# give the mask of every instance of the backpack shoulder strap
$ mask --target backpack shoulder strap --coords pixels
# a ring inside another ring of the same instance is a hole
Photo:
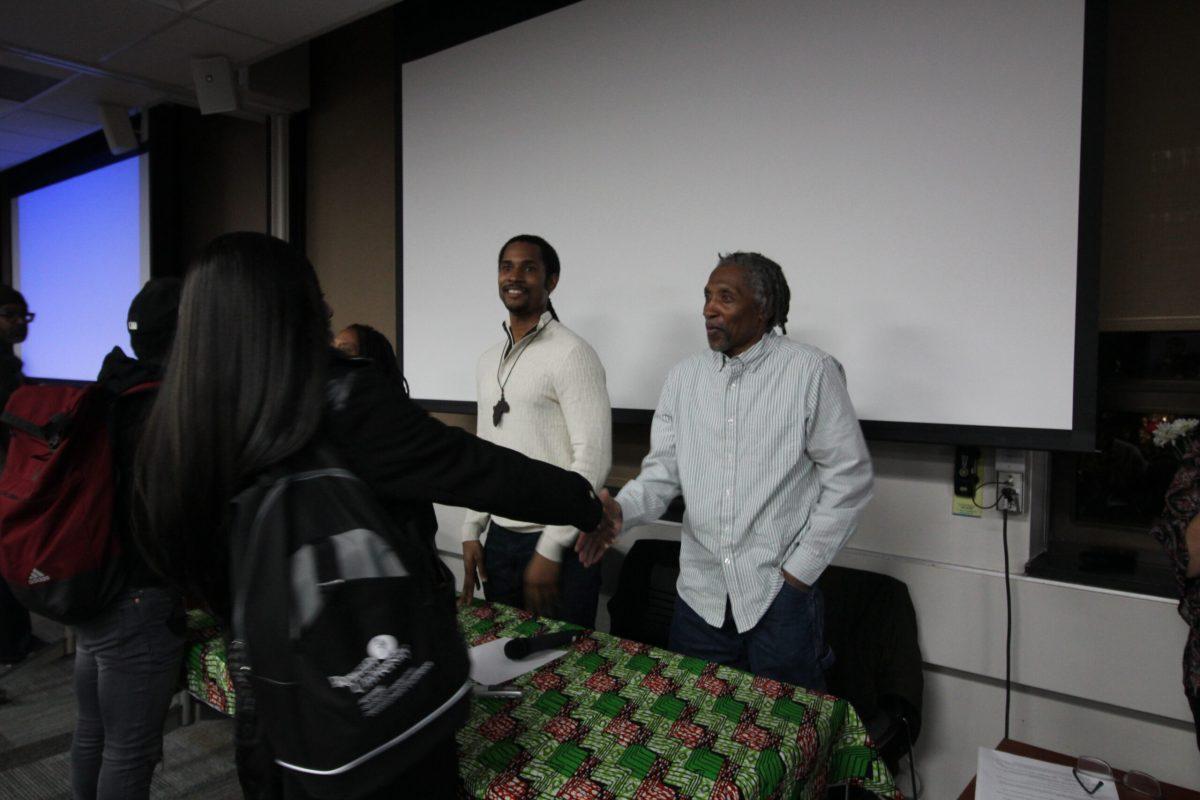
[[[16,415],[4,410],[0,415],[0,423],[21,431],[47,444],[52,448],[57,447],[69,420],[68,416],[64,414],[56,414],[43,427]]]
[[[232,563],[231,568],[233,603],[230,621],[234,635],[238,639],[244,638],[248,589],[253,580],[266,544],[263,533],[264,521],[281,494],[286,488],[290,476],[277,476],[266,473],[234,499],[236,509],[233,522],[234,529],[230,535]]]
[[[133,386],[120,392],[119,397],[126,397],[156,390],[161,387],[161,381],[155,380],[141,383]]]

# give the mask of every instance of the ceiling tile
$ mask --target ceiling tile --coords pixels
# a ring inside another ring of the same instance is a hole
[[[101,103],[110,103],[133,109],[145,108],[162,100],[164,95],[157,91],[110,79],[81,75],[29,102],[25,108],[85,123],[99,124],[99,112],[97,106]]]
[[[11,68],[4,66],[0,66],[0,98],[23,103],[43,93],[62,82],[62,79]]]
[[[33,155],[55,148],[66,141],[62,139],[50,139],[11,132],[4,130],[0,130],[0,150],[5,150]]]
[[[19,56],[8,52],[0,51],[0,65],[14,69],[61,79],[67,78],[77,73],[72,70],[46,64]]]
[[[30,156],[26,154],[0,149],[0,169],[5,169],[27,160]]]
[[[250,62],[274,47],[270,42],[196,20],[186,18],[111,59],[105,65],[113,69],[184,87],[192,87],[190,62],[193,57],[226,56],[236,65]]]
[[[24,109],[0,118],[0,130],[53,139],[64,139],[70,141],[80,138],[99,128],[100,124],[98,117],[93,122],[85,122]]]
[[[108,55],[132,44],[180,17],[178,12],[138,0],[7,0],[0,3],[0,39],[30,49],[82,62],[95,63],[101,61]]]
[[[0,0],[0,42],[153,80],[178,87],[172,98],[185,103],[193,94],[190,63],[192,56],[226,55],[236,65],[247,64],[393,4],[392,0]],[[42,64],[0,51],[0,65],[68,80],[23,104],[24,108],[92,126],[98,121],[97,102],[112,102],[131,108],[144,108],[167,99],[166,87],[156,90],[73,72],[68,68]],[[14,111],[10,104],[0,104],[0,115]]]
[[[244,0],[216,0],[193,13],[195,17],[280,44],[290,44],[306,40],[377,10],[394,4],[395,0],[343,0],[331,3],[320,0],[258,0],[251,2]]]

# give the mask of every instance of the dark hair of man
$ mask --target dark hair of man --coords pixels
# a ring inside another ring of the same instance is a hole
[[[790,303],[790,290],[782,269],[777,263],[756,252],[737,252],[718,255],[718,266],[729,265],[745,269],[758,303],[766,318],[766,331],[778,327],[785,333]]]
[[[502,260],[506,249],[512,244],[517,243],[531,244],[538,247],[545,270],[545,285],[548,289],[551,277],[560,275],[561,269],[559,257],[555,249],[543,238],[539,236],[526,234],[521,234],[511,237],[502,247],[498,256],[498,262]],[[559,319],[551,301],[547,297],[547,308],[555,321]]]
[[[28,304],[20,292],[8,285],[0,285],[0,306],[15,305],[28,312]],[[6,340],[0,342],[0,354],[12,356],[14,347],[12,343]],[[7,428],[0,436],[0,443],[7,442]],[[0,399],[6,399],[2,389],[0,391]],[[18,358],[16,361],[18,373],[20,363]],[[15,372],[12,377],[15,381],[18,377]],[[5,379],[5,383],[10,382]]]
[[[354,332],[357,338],[360,357],[370,359],[379,370],[387,377],[399,381],[403,379],[401,374],[394,349],[386,336],[371,326],[365,324],[355,323],[346,327]]]
[[[148,419],[138,453],[135,473],[142,510],[135,535],[150,565],[185,590],[199,595],[219,614],[228,606],[228,548],[223,529],[230,500],[262,471],[302,449],[315,435],[321,418],[330,333],[323,298],[313,267],[303,255],[281,240],[259,233],[241,232],[218,236],[202,250],[186,276],[180,303],[178,328],[159,393]]]
[[[7,305],[17,305],[27,309],[28,305],[24,297],[20,292],[8,285],[0,285],[0,306]]]

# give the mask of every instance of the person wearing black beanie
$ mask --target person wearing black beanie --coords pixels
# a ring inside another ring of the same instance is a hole
[[[121,538],[124,587],[113,603],[94,618],[76,626],[75,686],[77,714],[71,754],[71,779],[74,798],[141,800],[147,799],[154,766],[161,758],[163,722],[174,690],[182,655],[185,624],[180,596],[146,565],[133,536],[134,505],[133,466],[144,424],[158,391],[146,391],[117,398],[112,429],[117,480],[113,524]],[[155,278],[146,283],[128,308],[127,327],[135,358],[129,358],[118,346],[106,357],[97,381],[116,396],[138,386],[160,381],[175,334],[181,284],[178,278]]]
[[[149,280],[132,302],[126,317],[131,346],[137,359],[161,364],[165,361],[175,334],[182,284],[182,279],[171,277]]]

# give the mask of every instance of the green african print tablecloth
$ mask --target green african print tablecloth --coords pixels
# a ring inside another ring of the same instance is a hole
[[[459,733],[460,773],[470,796],[499,800],[552,797],[580,800],[742,798],[824,798],[826,787],[850,784],[894,800],[901,799],[886,768],[869,745],[863,724],[846,701],[594,631],[576,643],[566,656],[514,681],[527,692],[521,701],[482,699],[473,704],[470,720]],[[190,611],[186,665],[190,692],[217,710],[233,714],[235,698],[225,661],[225,645],[214,620],[204,612]],[[576,627],[565,623],[537,618],[510,607],[478,603],[459,612],[459,624],[469,646],[505,636],[524,636]]]
[[[236,710],[233,686],[226,662],[226,645],[219,626],[215,619],[205,611],[192,609],[187,612],[187,635],[184,660],[188,690],[196,698],[221,713],[233,716]]]
[[[827,786],[854,785],[886,798],[902,799],[886,767],[869,744],[862,722],[847,701],[596,632],[576,641],[567,655],[514,681],[527,693],[522,700],[482,699],[474,703],[469,722],[458,734],[461,777],[472,796],[497,800],[546,797],[598,800],[633,798],[639,800],[721,798],[824,798]],[[564,623],[536,618],[510,607],[478,603],[459,612],[459,624],[471,647],[503,636],[525,636],[575,627]]]

